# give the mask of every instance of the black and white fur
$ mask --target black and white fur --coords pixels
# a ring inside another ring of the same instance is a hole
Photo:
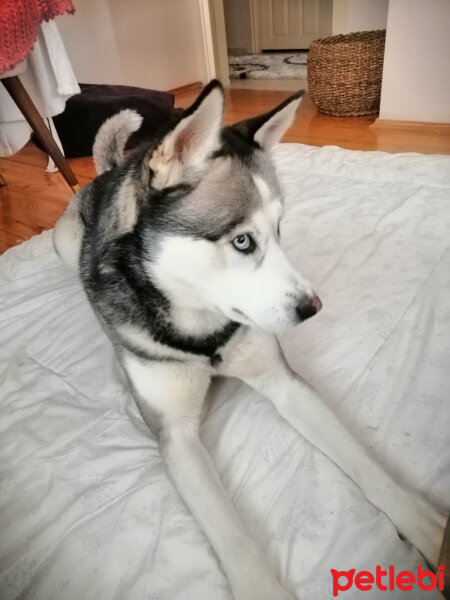
[[[141,117],[132,111],[123,111],[105,122],[95,140],[94,157],[99,177],[76,193],[54,231],[55,246],[64,263],[79,271],[87,295],[115,348],[145,422],[157,439],[168,474],[216,551],[238,600],[285,600],[294,598],[279,582],[265,556],[248,534],[227,495],[198,434],[205,396],[213,376],[222,375],[240,378],[271,400],[279,412],[296,430],[327,455],[359,485],[366,497],[390,517],[401,533],[417,546],[431,563],[436,559],[446,519],[422,498],[400,487],[361,447],[302,378],[290,369],[274,336],[317,312],[322,307],[310,284],[291,266],[279,245],[279,224],[283,210],[283,197],[269,152],[293,121],[302,94],[296,94],[271,112],[223,129],[222,125],[224,99],[221,84],[211,81],[193,104],[152,143],[123,158],[123,149],[130,134],[140,127]]]

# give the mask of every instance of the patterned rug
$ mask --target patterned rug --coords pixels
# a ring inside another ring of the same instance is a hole
[[[254,54],[238,56],[229,56],[229,64],[230,78],[235,79],[294,79],[306,77],[306,65],[308,52],[293,52],[291,53]]]

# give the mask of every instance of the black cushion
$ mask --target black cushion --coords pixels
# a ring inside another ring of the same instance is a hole
[[[174,97],[172,93],[119,85],[91,84],[80,84],[81,93],[73,96],[67,101],[64,112],[54,117],[53,120],[67,158],[72,158],[92,155],[92,149],[96,133],[104,121],[124,108],[134,109],[144,118],[140,129],[131,136],[127,146],[127,150],[155,136],[158,129],[174,117]],[[34,136],[32,141],[42,149]]]

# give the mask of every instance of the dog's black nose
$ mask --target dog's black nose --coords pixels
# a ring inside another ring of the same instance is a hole
[[[296,313],[299,321],[304,321],[309,318],[315,315],[322,308],[322,304],[318,296],[314,295],[313,297],[305,297],[296,307]]]

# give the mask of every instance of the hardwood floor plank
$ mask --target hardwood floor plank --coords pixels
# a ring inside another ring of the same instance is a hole
[[[20,235],[17,229],[11,230],[2,225],[0,228],[0,254],[4,253],[8,249],[25,241],[34,235],[36,235],[32,232],[28,232],[27,235],[23,236]]]
[[[46,163],[42,164],[39,150],[31,146],[27,148],[21,158],[25,156],[31,156],[31,161],[26,163],[20,160],[0,159],[0,171],[8,184],[0,188],[0,252],[4,252],[7,248],[17,244],[53,226],[64,211],[72,195],[72,191],[59,173],[45,174],[44,167]],[[80,184],[84,185],[90,181],[91,177],[79,175]]]
[[[10,157],[0,159],[0,161],[7,161],[40,167],[40,169],[45,170],[47,164],[48,158],[46,154],[35,146],[33,143],[30,142],[16,154]],[[91,178],[95,177],[95,170],[91,156],[78,158],[72,159],[68,161],[72,169],[78,177],[87,177]]]

